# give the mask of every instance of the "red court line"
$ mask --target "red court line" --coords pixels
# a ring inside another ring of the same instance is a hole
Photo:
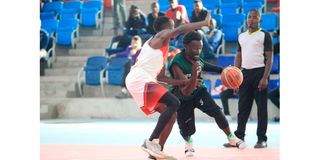
[[[45,144],[41,144],[40,150],[41,150],[40,154],[41,160],[145,160],[147,156],[145,152],[141,150],[139,146],[127,146],[105,145],[85,145]],[[185,157],[184,152],[184,146],[179,147],[166,147],[165,152],[170,155],[173,155],[180,160],[280,160],[280,153],[279,149],[273,149],[269,148],[265,149],[257,149],[249,148],[242,150],[226,148],[208,148],[200,147],[196,148],[196,153],[194,157],[190,158]]]

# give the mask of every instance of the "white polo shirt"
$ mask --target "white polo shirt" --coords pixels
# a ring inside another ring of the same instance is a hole
[[[242,59],[241,63],[241,67],[247,69],[251,69],[263,67],[265,66],[265,57],[264,53],[267,51],[272,51],[272,42],[270,34],[260,28],[260,29],[252,33],[248,31],[241,33],[238,38],[238,49],[241,53],[241,59]]]

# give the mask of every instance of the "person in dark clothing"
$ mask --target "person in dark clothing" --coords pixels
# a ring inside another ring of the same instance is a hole
[[[158,18],[160,16],[165,16],[165,14],[161,12],[159,12],[159,4],[157,2],[154,2],[151,4],[151,8],[152,12],[148,14],[147,19],[148,20],[147,33],[152,34],[152,35],[156,34],[156,33],[153,27],[153,24],[156,18]]]
[[[142,12],[137,6],[133,5],[132,5],[130,9],[129,17],[126,23],[126,33],[133,36],[136,35],[138,35],[146,33],[147,25],[147,24],[145,16]]]
[[[268,97],[275,106],[279,109],[280,109],[280,90],[279,86],[275,88],[270,91],[269,90]],[[279,122],[280,120],[280,118],[278,117],[274,117],[274,119],[272,119],[276,122]]]
[[[110,55],[109,58],[121,57],[125,57],[129,58],[129,60],[124,66],[125,70],[124,72],[123,81],[121,85],[122,87],[121,94],[114,96],[119,99],[126,98],[130,98],[130,96],[126,88],[125,83],[125,79],[131,68],[131,66],[135,64],[137,58],[140,53],[142,46],[142,42],[141,38],[137,35],[135,36],[133,36],[131,41],[131,45],[127,47],[128,48],[124,51]]]
[[[205,18],[208,11],[207,10],[203,5],[202,1],[200,0],[195,0],[194,3],[194,9],[192,13],[191,22],[196,22],[201,21]]]
[[[171,88],[172,92],[178,97],[181,102],[181,104],[177,112],[177,120],[179,127],[181,135],[185,141],[185,152],[186,156],[193,156],[194,149],[193,148],[191,136],[195,133],[195,122],[194,111],[196,107],[209,116],[215,119],[216,122],[219,127],[226,135],[230,145],[235,145],[242,149],[247,145],[241,140],[234,136],[230,130],[228,122],[220,107],[215,103],[210,94],[207,90],[205,86],[201,76],[202,70],[211,72],[215,72],[222,73],[223,68],[214,65],[206,62],[200,56],[203,44],[202,43],[202,39],[201,34],[196,31],[192,31],[185,35],[184,39],[184,43],[185,49],[179,54],[177,54],[171,62],[170,71],[172,75],[175,79],[181,80],[185,80],[189,79],[192,81],[188,85],[182,86],[176,86],[173,88]]]
[[[266,134],[268,122],[267,101],[267,96],[268,92],[267,88],[269,80],[269,77],[272,65],[273,55],[272,40],[270,34],[258,27],[261,21],[261,16],[259,10],[253,9],[248,13],[247,22],[248,26],[248,30],[240,34],[238,38],[238,51],[236,55],[235,62],[235,66],[242,69],[243,77],[243,81],[239,89],[239,96],[238,109],[237,122],[238,124],[236,132],[235,130],[235,135],[243,140],[244,140],[245,136],[246,125],[252,108],[253,101],[254,99],[257,105],[258,117],[258,121],[257,134],[258,140],[254,147],[255,148],[267,148],[267,138]]]

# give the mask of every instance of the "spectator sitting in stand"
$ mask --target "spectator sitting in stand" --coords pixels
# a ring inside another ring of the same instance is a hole
[[[110,55],[109,58],[122,57],[128,57],[130,60],[124,65],[125,69],[123,78],[122,89],[120,94],[115,96],[117,97],[115,98],[129,98],[130,96],[126,88],[125,83],[125,79],[130,70],[132,65],[135,63],[138,56],[141,50],[142,46],[142,42],[141,38],[137,35],[135,36],[133,36],[131,41],[131,45],[127,47],[127,48],[125,51]]]
[[[185,6],[181,5],[179,5],[177,0],[169,0],[170,8],[165,13],[166,16],[170,18],[174,21],[175,26],[174,26],[175,28],[181,25],[182,24],[186,24],[190,23]]]
[[[126,33],[133,36],[136,35],[138,35],[146,33],[147,25],[145,16],[142,12],[137,6],[133,5],[131,5],[128,21],[126,23]]]
[[[153,24],[155,19],[160,16],[165,16],[165,14],[161,12],[159,12],[159,4],[157,2],[153,2],[151,5],[151,8],[152,12],[148,14],[147,19],[148,20],[147,33],[154,35],[156,32],[154,31]]]

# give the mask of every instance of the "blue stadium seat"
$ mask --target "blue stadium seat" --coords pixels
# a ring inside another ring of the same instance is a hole
[[[272,79],[274,80],[269,80],[268,86],[268,90],[271,91],[271,90],[276,88],[280,86],[280,80],[278,79]]]
[[[235,57],[236,56],[226,56],[222,55],[218,57],[217,61],[217,65],[221,67],[226,67],[231,65],[232,66],[234,65]]]
[[[48,32],[44,29],[41,29],[40,32],[40,46],[41,48],[39,49],[45,49],[47,51],[47,55],[45,57],[41,57],[47,62],[47,67],[50,68],[52,68],[52,64],[55,60],[56,56],[55,51],[55,38],[52,36],[50,37]]]
[[[47,20],[42,20],[41,23],[41,28],[47,31],[50,37],[51,36],[55,36],[56,34],[57,29],[59,25],[59,20],[53,19],[49,19]]]
[[[204,84],[206,87],[208,92],[211,93],[211,80],[210,79],[206,79],[204,80]]]
[[[78,14],[83,6],[83,2],[81,1],[72,1],[70,2],[64,2],[63,7],[65,9],[75,9]]]
[[[216,27],[217,29],[221,29],[222,25],[223,15],[219,14],[213,14],[211,11],[211,17],[216,20]]]
[[[78,13],[76,9],[62,8],[60,12],[60,19],[78,19]]]
[[[63,4],[63,2],[57,1],[53,2],[50,2],[44,3],[42,10],[42,12],[50,12],[52,11],[56,14],[54,15],[58,15],[59,14]]]
[[[52,11],[50,12],[41,12],[40,14],[40,18],[41,22],[43,20],[53,19],[56,19],[55,13]]]
[[[279,74],[280,72],[280,56],[281,55],[277,54],[273,56],[273,66],[272,64],[271,72],[269,73],[274,74]]]
[[[243,4],[243,0],[221,0],[221,5],[228,4],[235,4],[240,8],[242,8]]]
[[[83,84],[95,86],[100,85],[101,89],[102,95],[105,96],[104,87],[104,79],[103,77],[106,72],[107,66],[107,58],[104,56],[92,56],[88,58],[86,64],[81,69],[78,73],[78,87],[81,97],[83,94]],[[82,78],[82,74],[85,74],[84,78],[83,76]]]
[[[100,11],[102,12],[103,10],[103,2],[99,0],[93,0],[89,1],[83,3],[83,8],[96,8]]]
[[[60,21],[59,26],[57,30],[57,44],[62,45],[70,45],[74,48],[75,47],[78,40],[79,32],[79,21],[76,19],[63,19],[61,20]]]
[[[221,4],[221,0],[202,0],[204,7],[211,11],[212,14],[217,14]]]
[[[243,7],[243,12],[247,17],[248,12],[252,9],[257,9],[260,13],[264,13],[263,12],[264,5],[260,2],[244,2]]]
[[[80,24],[83,26],[94,26],[98,29],[102,22],[102,14],[101,10],[100,10],[97,8],[82,8],[80,16]]]
[[[129,60],[129,58],[125,57],[115,57],[117,58],[112,58],[109,63],[108,68],[108,83],[114,85],[121,85],[123,81],[125,69],[124,66]]]
[[[233,14],[240,13],[240,8],[237,3],[222,3],[220,7],[220,13],[224,15],[229,14]]]
[[[238,13],[240,14],[229,14],[223,15],[222,28],[222,30],[225,35],[225,40],[228,42],[236,42],[238,38],[238,36],[244,29],[245,16],[246,15]]]
[[[274,13],[271,13],[267,14],[262,14],[261,21],[262,19],[261,25],[260,23],[260,27],[266,31],[270,32],[274,32],[279,28],[279,24],[278,15]]]

